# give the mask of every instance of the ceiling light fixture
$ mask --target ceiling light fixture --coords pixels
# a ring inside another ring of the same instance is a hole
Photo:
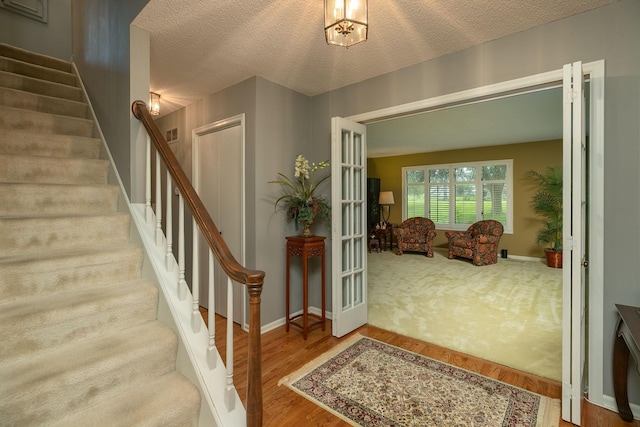
[[[149,95],[149,110],[151,115],[159,115],[160,111],[160,94],[154,92],[150,92]]]
[[[325,0],[325,34],[327,44],[348,47],[367,40],[368,34],[368,0]]]

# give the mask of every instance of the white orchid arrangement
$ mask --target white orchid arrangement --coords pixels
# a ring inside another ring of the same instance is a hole
[[[317,215],[319,215],[328,222],[330,221],[330,208],[324,196],[317,196],[314,193],[320,184],[331,176],[328,174],[319,179],[315,176],[317,172],[329,167],[329,162],[325,161],[318,163],[311,163],[303,156],[300,153],[295,159],[293,179],[281,173],[277,174],[283,179],[269,182],[282,185],[284,194],[276,200],[275,205],[276,210],[282,201],[285,205],[285,210],[288,221],[294,220],[297,226],[299,224],[303,225],[312,223]]]

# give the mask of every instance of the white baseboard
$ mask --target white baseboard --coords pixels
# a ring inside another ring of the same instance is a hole
[[[602,407],[603,407],[612,411],[618,413],[618,409],[615,397],[610,396],[606,395],[603,395],[603,403]],[[630,408],[635,420],[640,420],[640,405],[632,403],[630,403]],[[592,403],[594,402],[589,402]],[[599,406],[601,405],[596,405]]]
[[[546,258],[532,257],[513,255],[508,255],[507,259],[511,259],[518,260],[527,261],[544,262]],[[501,259],[500,257],[499,260]]]

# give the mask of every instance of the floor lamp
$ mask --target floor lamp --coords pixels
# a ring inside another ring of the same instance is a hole
[[[394,203],[394,196],[392,191],[383,191],[379,193],[379,203],[382,207],[381,211],[382,215],[382,219],[384,224],[388,224],[390,215],[390,208]]]

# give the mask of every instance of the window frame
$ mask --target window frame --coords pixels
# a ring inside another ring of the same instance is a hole
[[[505,234],[513,234],[513,159],[451,163],[402,167],[402,220],[407,219],[409,186],[421,187],[424,195],[424,216],[429,218],[430,206],[430,188],[435,185],[448,186],[449,198],[448,223],[434,222],[438,230],[466,230],[470,224],[455,224],[456,184],[469,184],[475,186],[476,202],[476,221],[483,220],[483,185],[493,182],[504,181],[507,187],[506,192],[506,220],[503,225]],[[489,166],[501,166],[506,165],[505,180],[482,180],[482,167]],[[430,170],[449,169],[449,179],[447,183],[429,183]],[[475,179],[471,181],[456,181],[454,170],[458,168],[470,168],[475,167]],[[407,175],[408,171],[421,171],[424,176],[423,185],[407,182]]]

